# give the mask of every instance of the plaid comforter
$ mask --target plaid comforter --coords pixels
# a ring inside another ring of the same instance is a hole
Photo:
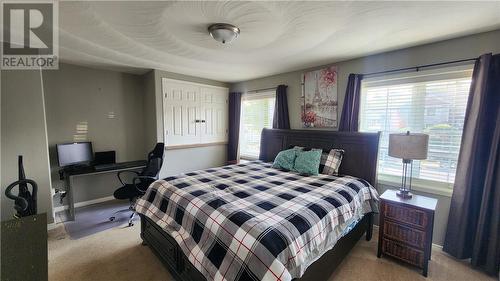
[[[361,218],[365,213],[373,211],[378,195],[371,185],[364,180],[348,176],[338,177],[325,175],[313,176],[303,176],[295,173],[276,170],[268,163],[254,161],[248,163],[221,167],[193,172],[157,181],[150,186],[146,194],[137,202],[136,209],[139,213],[149,217],[174,238],[190,261],[208,280],[289,280],[300,277],[309,265],[334,246],[343,234],[344,228]]]

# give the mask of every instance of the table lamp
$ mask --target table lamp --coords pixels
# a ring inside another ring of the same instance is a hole
[[[398,196],[404,199],[408,199],[412,197],[411,189],[412,169],[413,160],[422,160],[427,158],[429,136],[425,134],[411,134],[408,130],[407,133],[399,134],[389,134],[389,156],[402,159],[403,167],[401,187],[397,193]]]

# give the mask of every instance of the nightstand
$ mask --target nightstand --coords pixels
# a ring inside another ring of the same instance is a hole
[[[380,197],[380,215],[379,228],[378,257],[384,254],[421,268],[425,277],[427,277],[428,267],[428,262],[431,257],[431,251],[434,215],[437,203],[437,199],[427,197],[414,194],[412,198],[408,199],[402,199],[396,195],[397,190],[386,190]]]

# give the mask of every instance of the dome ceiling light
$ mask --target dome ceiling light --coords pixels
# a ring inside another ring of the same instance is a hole
[[[217,23],[213,24],[208,27],[208,31],[212,38],[219,42],[224,43],[222,44],[229,43],[238,37],[240,33],[240,29],[237,27],[233,25],[225,23]]]

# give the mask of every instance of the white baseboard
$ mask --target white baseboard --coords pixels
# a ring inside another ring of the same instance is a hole
[[[57,226],[58,228],[58,224],[55,222],[47,224],[47,230],[49,231],[56,228]]]
[[[437,248],[442,251],[443,250],[443,246],[441,245],[437,245],[439,244],[432,243],[432,247]]]
[[[86,206],[90,205],[104,202],[113,200],[115,199],[114,196],[106,196],[108,197],[104,197],[86,201],[79,202],[75,203],[75,208],[83,207]],[[54,208],[54,211],[55,213],[63,211],[69,209],[69,206],[67,205],[63,205],[65,206],[59,206]]]

